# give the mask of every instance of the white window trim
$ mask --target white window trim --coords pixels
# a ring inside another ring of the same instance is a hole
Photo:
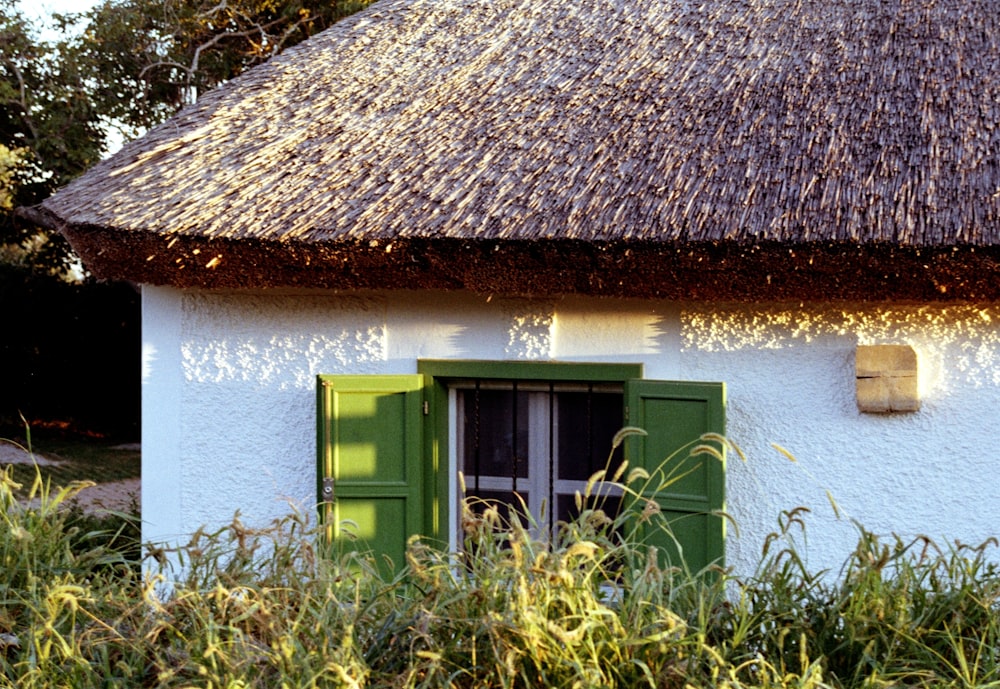
[[[544,507],[546,531],[557,506],[548,504],[550,493],[554,500],[560,496],[586,493],[588,480],[570,479],[559,479],[558,414],[558,397],[553,400],[551,425],[549,421],[550,408],[548,397],[551,390],[556,392],[596,390],[601,392],[623,394],[623,385],[616,383],[572,384],[557,381],[551,389],[548,381],[527,380],[518,382],[518,390],[529,393],[529,422],[530,426],[528,454],[529,470],[526,488],[529,496],[528,509],[535,518],[539,518]],[[449,547],[453,550],[460,548],[462,511],[459,478],[461,463],[458,448],[463,447],[459,408],[458,390],[472,388],[461,380],[448,386],[448,448],[449,503],[454,513],[448,528]],[[480,477],[480,487],[486,490],[513,491],[513,478]],[[550,490],[547,472],[531,471],[532,458],[537,462],[542,458],[552,461],[553,484]],[[509,388],[509,380],[491,386],[489,380],[484,380],[482,388]],[[602,493],[607,496],[620,496],[624,491],[610,487]],[[556,435],[550,441],[550,429]]]

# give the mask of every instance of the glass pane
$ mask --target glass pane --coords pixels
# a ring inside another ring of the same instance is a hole
[[[557,392],[558,436],[558,478],[566,480],[587,480],[597,471],[605,468],[614,436],[623,425],[623,395],[619,393],[597,392]],[[609,472],[614,472],[622,461],[622,448],[617,448]]]
[[[458,393],[461,399],[463,434],[462,461],[467,487],[471,491],[475,486],[475,476],[512,477],[516,471],[517,478],[528,478],[528,393],[519,391],[516,400],[516,425],[515,420],[515,397],[512,390],[461,389]],[[516,448],[514,443],[516,426]]]

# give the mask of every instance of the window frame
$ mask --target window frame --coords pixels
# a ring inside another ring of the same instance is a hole
[[[454,527],[455,518],[451,511],[458,504],[457,483],[458,467],[452,465],[453,445],[456,440],[456,417],[450,399],[451,389],[448,382],[472,379],[486,379],[549,382],[615,383],[625,386],[629,380],[643,378],[643,365],[639,363],[603,363],[547,361],[444,360],[420,358],[417,362],[417,372],[424,376],[428,418],[425,426],[424,445],[425,468],[424,483],[431,491],[434,497],[426,502],[425,524],[429,525],[434,538],[447,547],[456,547],[457,534]],[[627,408],[622,409],[623,423],[628,414]]]
[[[642,497],[657,505],[659,526],[641,524],[641,540],[658,551],[663,566],[694,566],[693,571],[725,564],[725,449],[726,385],[721,382],[646,380],[641,364],[522,361],[418,360],[418,374],[318,374],[317,379],[317,478],[319,518],[330,538],[347,550],[370,550],[388,568],[402,566],[407,540],[417,534],[436,547],[450,548],[454,543],[449,530],[458,502],[449,485],[458,470],[450,464],[457,423],[449,397],[452,393],[451,380],[490,379],[547,382],[615,383],[624,385],[623,423],[645,429],[647,434],[630,436],[625,442],[625,457],[632,465],[646,468],[652,483],[642,488]],[[716,435],[707,441],[718,449],[720,462],[704,461],[704,455],[682,455],[683,450],[704,442],[706,432]],[[357,538],[339,536],[341,528],[354,524],[369,529],[356,531]]]

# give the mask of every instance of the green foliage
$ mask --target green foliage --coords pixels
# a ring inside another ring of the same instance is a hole
[[[89,95],[88,68],[81,62],[77,51],[69,41],[49,42],[37,38],[34,29],[18,10],[14,0],[0,0],[0,246],[5,260],[23,262],[57,273],[65,272],[73,261],[64,239],[15,216],[11,210],[17,206],[29,206],[40,202],[58,188],[99,160],[105,144],[102,118]]]
[[[85,14],[55,15],[56,29],[72,29],[56,42],[42,39],[12,0],[0,0],[0,261],[25,264],[50,274],[66,275],[76,261],[64,238],[12,213],[14,207],[35,205],[97,162],[107,150],[112,137],[128,139],[169,117],[194,98],[367,5],[371,0],[106,0]]]
[[[526,514],[507,523],[494,506],[468,505],[463,521],[463,552],[449,554],[413,538],[403,570],[391,577],[369,557],[330,548],[305,515],[294,513],[265,528],[251,528],[238,517],[216,532],[201,531],[176,550],[152,550],[145,577],[115,543],[75,531],[63,503],[83,485],[50,491],[39,484],[34,507],[14,500],[9,470],[0,473],[0,506],[6,519],[0,542],[7,577],[0,598],[0,684],[31,689],[110,687],[459,687],[463,688],[592,687],[730,687],[980,687],[997,685],[1000,583],[992,543],[941,550],[927,538],[884,540],[859,527],[858,545],[838,574],[809,571],[794,545],[803,527],[803,509],[783,513],[752,577],[714,576],[663,566],[654,552],[632,539],[628,524],[654,516],[638,498],[619,515],[605,514],[598,499],[573,522],[546,536]],[[644,495],[642,474],[623,475],[622,487],[632,496]]]
[[[135,128],[146,128],[156,124],[205,91],[226,81],[367,5],[372,0],[233,0],[220,3],[213,0],[107,0],[86,14],[87,28],[78,47],[96,85],[92,92],[99,109],[107,117]]]
[[[793,547],[778,547],[773,553],[767,550],[757,579],[741,584],[741,610],[734,616],[748,621],[740,646],[748,653],[775,659],[780,667],[791,665],[801,656],[818,660],[826,676],[836,679],[838,686],[875,686],[885,683],[926,686],[980,686],[1000,681],[1000,666],[997,653],[1000,648],[1000,576],[995,557],[986,555],[998,545],[994,539],[975,547],[959,544],[944,550],[924,535],[907,542],[895,535],[885,540],[858,526],[859,542],[838,577],[809,572]],[[802,528],[802,509],[783,514],[780,530],[768,545],[779,545],[790,530]]]

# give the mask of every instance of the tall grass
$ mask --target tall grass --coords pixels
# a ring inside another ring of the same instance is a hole
[[[152,549],[142,566],[120,550],[120,543],[78,530],[65,503],[82,485],[53,490],[39,481],[35,504],[18,501],[9,468],[0,471],[0,501],[5,521],[0,540],[5,575],[0,588],[0,685],[21,688],[193,687],[218,689],[334,687],[588,688],[593,687],[981,687],[999,684],[996,543],[942,548],[929,539],[880,538],[858,526],[859,542],[838,573],[811,572],[793,545],[804,523],[801,509],[782,514],[752,576],[687,571],[668,566],[637,538],[636,522],[657,519],[640,487],[649,477],[638,471],[614,477],[631,498],[620,513],[605,512],[601,500],[581,496],[579,518],[549,533],[526,518],[506,521],[493,506],[469,505],[464,513],[462,552],[446,553],[414,537],[396,574],[390,575],[374,559],[325,544],[307,515],[295,513],[265,528],[250,528],[238,516],[222,530],[196,533],[189,542],[170,552]]]

